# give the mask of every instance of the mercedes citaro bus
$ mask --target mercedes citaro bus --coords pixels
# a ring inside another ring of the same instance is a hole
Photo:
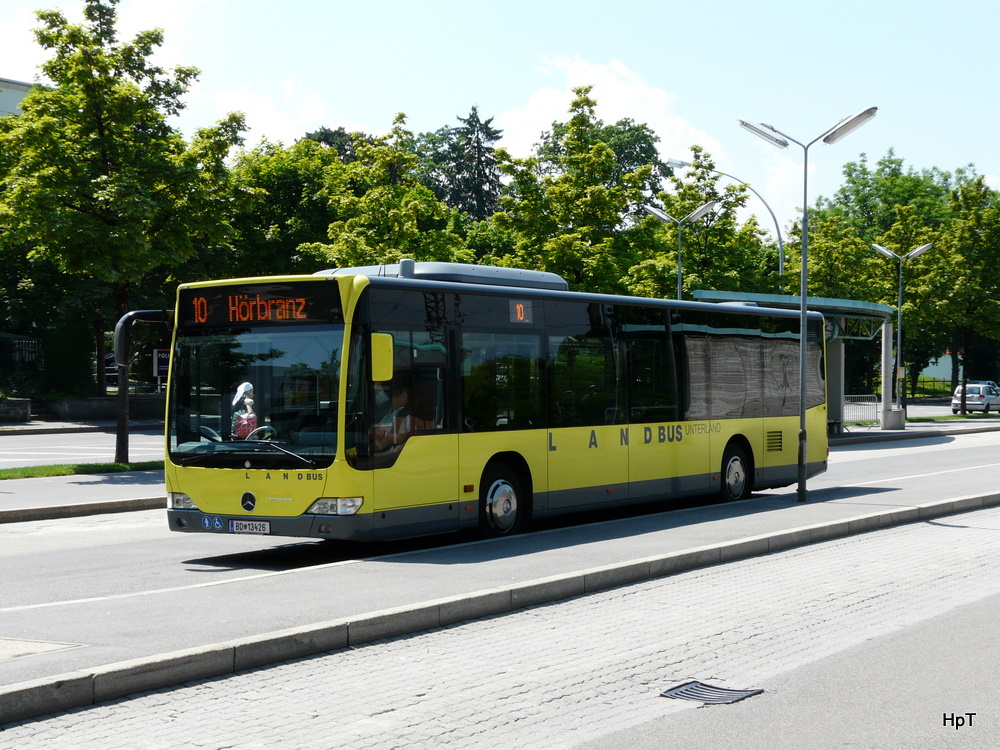
[[[799,313],[746,305],[700,303],[571,292],[562,277],[538,271],[404,260],[394,265],[330,270],[311,275],[209,281],[180,285],[172,315],[173,337],[167,399],[165,476],[170,528],[176,531],[368,540],[408,537],[476,527],[493,536],[514,533],[531,518],[714,492],[735,501],[757,490],[794,484],[798,478]],[[804,467],[809,477],[827,469],[824,318],[808,315],[806,377],[808,449]],[[142,311],[124,316],[117,333],[157,315]],[[115,350],[123,358],[128,336],[121,335]]]

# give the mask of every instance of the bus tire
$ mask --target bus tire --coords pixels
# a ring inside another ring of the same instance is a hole
[[[494,461],[485,468],[480,485],[480,528],[486,536],[502,536],[517,533],[523,524],[524,515],[527,511],[526,499],[523,494],[521,481],[517,473],[506,464]]]
[[[746,499],[750,496],[752,487],[752,466],[743,447],[735,442],[727,446],[722,462],[720,494],[723,501],[727,502]]]

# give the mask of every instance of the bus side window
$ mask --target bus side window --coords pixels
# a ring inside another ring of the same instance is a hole
[[[519,334],[466,331],[462,335],[461,350],[463,359],[461,364],[463,417],[462,430],[469,432],[536,428],[543,425],[540,374],[541,340],[536,333]]]
[[[630,378],[629,384],[630,422],[668,422],[678,420],[678,407],[671,342],[664,334],[652,337],[632,338],[629,343],[629,356]]]
[[[676,356],[670,335],[666,310],[623,306],[620,313],[622,336],[626,343],[628,367],[629,418],[632,423],[677,421],[680,417]]]
[[[546,313],[550,322],[548,342],[548,372],[550,408],[550,424],[555,427],[590,426],[619,423],[624,420],[624,408],[623,385],[620,370],[619,350],[608,324],[608,310],[602,305],[557,302],[547,304]]]

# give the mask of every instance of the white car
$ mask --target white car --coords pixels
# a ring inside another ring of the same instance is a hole
[[[981,411],[985,414],[992,410],[1000,410],[1000,391],[992,385],[982,384],[968,384],[965,399],[966,412]],[[953,414],[960,413],[962,398],[962,386],[958,386],[953,396],[951,405]]]

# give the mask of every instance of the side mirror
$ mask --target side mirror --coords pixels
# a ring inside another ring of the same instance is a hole
[[[376,382],[386,382],[392,380],[394,371],[394,340],[392,335],[387,333],[371,333],[371,366],[372,380]]]

